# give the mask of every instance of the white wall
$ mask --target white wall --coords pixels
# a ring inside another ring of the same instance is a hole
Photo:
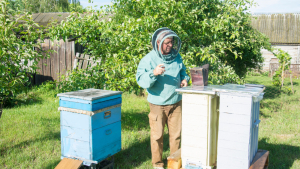
[[[272,45],[272,47],[279,48],[283,50],[288,52],[292,58],[291,63],[292,64],[300,64],[300,44],[298,45]],[[276,58],[272,53],[264,49],[261,50],[261,51],[264,58],[263,67],[263,71],[269,71],[269,66],[271,58]]]

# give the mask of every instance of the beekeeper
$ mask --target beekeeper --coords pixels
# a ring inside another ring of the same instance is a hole
[[[169,137],[170,153],[172,154],[179,149],[181,136],[182,106],[182,96],[174,91],[176,89],[182,87],[186,87],[190,78],[186,73],[186,68],[179,53],[181,45],[181,41],[177,34],[168,28],[160,28],[153,33],[152,41],[153,50],[146,55],[140,62],[137,70],[136,79],[139,85],[143,88],[147,89],[148,95],[147,99],[150,107],[149,120],[151,131],[151,143],[152,161],[153,167],[158,169],[163,168],[164,164],[162,160],[164,127],[167,122],[168,132],[169,130]]]

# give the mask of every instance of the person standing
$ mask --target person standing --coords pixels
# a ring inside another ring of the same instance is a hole
[[[150,107],[149,120],[151,131],[151,143],[152,163],[154,168],[158,169],[162,169],[164,165],[162,159],[164,126],[167,124],[169,135],[170,154],[172,154],[178,150],[180,146],[182,119],[182,96],[174,90],[178,88],[187,86],[190,79],[186,72],[186,68],[179,53],[181,45],[181,41],[175,32],[168,28],[160,28],[153,33],[152,41],[153,50],[143,57],[138,66],[136,77],[137,82],[142,88],[147,89],[148,95],[147,99]]]

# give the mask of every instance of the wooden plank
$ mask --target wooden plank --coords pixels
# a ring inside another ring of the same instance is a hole
[[[50,41],[50,49],[54,51],[50,54],[50,66],[51,64],[50,69],[50,76],[54,79],[52,80],[56,80],[56,76],[55,75],[56,71],[55,67],[57,66],[56,64],[57,52],[55,44],[56,46],[56,39],[55,41],[51,42],[53,41]]]
[[[65,42],[61,39],[59,42],[60,47],[59,48],[59,78],[62,75],[66,75],[67,66],[66,61],[66,43],[68,42]],[[60,79],[61,78],[57,79],[60,80]]]
[[[253,160],[249,169],[264,169],[268,167],[269,161],[269,151],[265,150],[263,150],[259,149],[256,154]]]
[[[73,69],[76,69],[78,66],[78,59],[77,59],[80,55],[80,53],[76,53],[76,55],[73,66]]]
[[[65,55],[66,61],[66,69],[67,71],[71,71],[72,69],[72,42],[66,41],[66,51]]]
[[[82,58],[84,58],[83,62],[82,69],[86,69],[88,64],[90,55],[84,55],[84,57]]]
[[[59,47],[59,42],[60,41],[56,40],[55,39],[54,48],[56,52],[54,56],[55,56],[54,60],[54,64],[56,65],[51,65],[52,68],[53,66],[53,79],[57,81],[59,81],[60,65],[60,55],[59,51],[60,45]]]
[[[36,70],[36,74],[42,75],[43,73],[43,58],[39,58],[37,66],[39,68]],[[35,49],[39,52],[42,52],[44,46],[42,45],[45,43],[42,43],[41,46],[41,48],[37,48]]]
[[[49,79],[52,79],[51,76],[52,78],[51,73],[51,55],[50,53],[50,58],[44,59],[44,64],[45,62],[44,67],[44,75],[43,73],[44,77],[42,81],[43,81],[43,82]],[[46,41],[45,39],[45,47],[49,46],[48,47],[49,50],[50,48],[51,42],[48,38]]]
[[[78,61],[78,67],[77,65],[78,69],[82,69],[83,61],[82,59]],[[84,54],[80,54],[79,58],[80,56],[80,58],[84,58]]]
[[[168,161],[167,166],[168,169],[180,169],[182,165],[181,158],[181,149],[178,149],[178,150],[167,158]]]
[[[74,67],[73,62],[75,59],[76,54],[75,51],[75,43],[73,40],[71,43],[72,46],[71,51],[72,58],[71,56],[71,65],[72,63],[71,67]]]
[[[82,160],[78,160],[67,158],[63,158],[60,162],[55,168],[56,169],[77,169],[81,167],[83,162]]]

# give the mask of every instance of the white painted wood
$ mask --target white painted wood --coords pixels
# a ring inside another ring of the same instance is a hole
[[[220,99],[220,103],[229,103],[244,104],[248,104],[250,103],[251,105],[252,97],[251,95],[247,96],[236,93],[237,94],[231,93],[222,93],[222,97]]]
[[[206,163],[207,155],[207,149],[193,147],[187,146],[182,146],[181,148],[182,158],[192,158],[196,160],[200,161],[202,162],[203,160],[205,164]]]
[[[238,142],[242,142],[242,143],[244,142],[249,143],[250,137],[250,135],[248,133],[240,134],[224,131],[219,131],[218,136],[218,146],[219,144],[222,140],[234,141]]]
[[[185,93],[183,94],[182,95],[182,103],[185,104],[183,103],[194,104],[198,104],[207,105],[208,95],[198,94],[189,94]]]
[[[183,123],[182,128],[182,138],[187,135],[187,136],[191,136],[202,135],[207,137],[207,126],[202,123],[193,124],[186,122],[188,123]]]
[[[181,145],[182,157],[191,158],[197,161],[201,161],[204,166],[211,166],[216,164],[217,152],[217,141],[218,119],[218,113],[216,110],[218,97],[214,96],[197,94],[183,94],[183,100],[182,123],[182,138]]]
[[[250,105],[248,104],[231,103],[229,103],[220,101],[220,112],[224,112],[237,114],[241,114],[250,115],[251,113],[251,103]]]
[[[197,137],[185,135],[182,139],[182,146],[188,146],[193,147],[206,149],[208,148],[207,145],[208,144],[207,141],[207,137]]]
[[[229,131],[233,133],[240,134],[248,134],[249,136],[250,132],[250,127],[248,126],[240,125],[232,124],[224,123],[220,123],[219,126],[219,132],[222,131]]]
[[[243,151],[249,151],[249,144],[246,142],[239,142],[233,141],[223,140],[219,142],[218,147],[222,148],[226,148],[231,149]]]
[[[249,160],[249,153],[248,149],[242,151],[240,150],[229,149],[227,148],[218,147],[218,156],[224,156],[240,159],[247,161]]]
[[[236,114],[225,112],[220,112],[219,124],[220,123],[225,123],[241,125],[250,126],[251,124],[251,117],[250,115]]]
[[[258,129],[255,124],[259,121],[259,102],[254,102],[253,98],[244,99],[248,97],[241,97],[233,94],[231,101],[227,94],[220,93],[220,109],[219,124],[218,147],[218,159],[217,164],[218,168],[226,169],[227,168],[248,169],[257,150],[258,140]],[[240,102],[243,101],[243,103]]]
[[[187,114],[186,116],[185,114],[182,118],[182,124],[185,125],[194,124],[192,125],[196,127],[207,126],[207,117],[199,116],[195,116]]]
[[[248,161],[249,160],[243,160],[235,158],[231,158],[227,156],[217,156],[219,157],[218,160],[218,169],[220,168],[221,169],[249,169],[250,165]]]
[[[208,107],[208,105],[196,104],[183,103],[182,106],[182,112],[186,115],[201,116],[207,117]]]

